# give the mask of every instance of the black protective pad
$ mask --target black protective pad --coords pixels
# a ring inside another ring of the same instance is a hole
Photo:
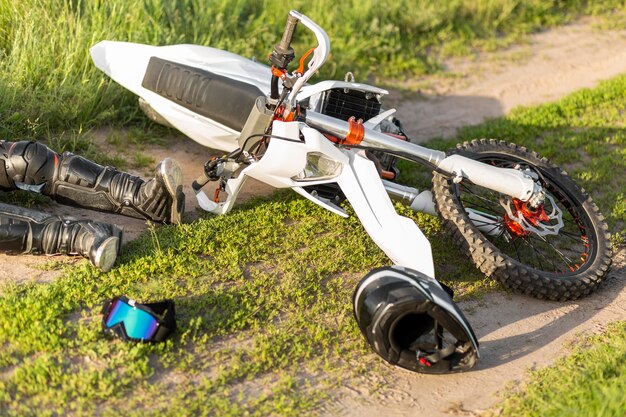
[[[10,191],[18,189],[25,189],[30,191],[41,192],[46,187],[44,194],[49,191],[50,186],[50,182],[54,177],[56,166],[60,156],[45,145],[41,143],[30,141],[8,142],[0,141],[0,190],[6,191]]]
[[[256,86],[219,75],[197,68],[169,61],[156,57],[151,57],[143,80],[142,86],[196,113],[214,120],[237,131],[241,131],[258,96],[264,96],[263,92]]]

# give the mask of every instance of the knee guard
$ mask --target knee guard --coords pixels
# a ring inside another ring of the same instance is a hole
[[[179,165],[168,157],[158,165],[155,178],[146,181],[136,176],[119,171],[114,168],[101,166],[83,157],[67,153],[63,153],[58,169],[56,179],[53,183],[50,195],[60,202],[108,212],[113,212],[134,217],[145,218],[156,221],[179,223],[184,207],[184,195],[182,191],[182,172]]]
[[[112,212],[157,221],[179,223],[184,206],[184,195],[182,191],[182,173],[179,165],[168,157],[158,165],[156,177],[148,181],[110,167],[105,167],[83,157],[66,152],[60,155],[44,145],[36,142],[8,142],[0,141],[0,190],[8,191],[20,189],[44,194],[62,203],[108,212]]]
[[[44,145],[36,142],[19,141],[21,142],[10,142],[0,141],[0,190],[9,191],[20,189],[46,194],[50,192],[52,183],[55,175],[55,171],[61,156]]]

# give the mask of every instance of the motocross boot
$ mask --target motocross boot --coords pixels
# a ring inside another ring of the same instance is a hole
[[[122,231],[116,227],[105,223],[83,220],[64,219],[58,216],[50,215],[34,210],[0,203],[0,251],[15,253],[58,255],[58,254],[79,255],[88,258],[92,265],[106,272],[111,269],[119,252]]]
[[[184,207],[184,195],[182,191],[182,172],[180,166],[172,158],[167,158],[160,162],[156,169],[155,177],[147,181],[109,166],[105,167],[80,156],[66,152],[60,155],[41,143],[22,141],[20,142],[0,142],[0,189],[8,190],[21,189],[41,193],[62,203],[77,206],[162,222],[180,223]]]

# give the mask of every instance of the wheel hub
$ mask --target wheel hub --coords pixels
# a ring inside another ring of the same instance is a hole
[[[534,226],[538,226],[540,222],[548,222],[550,219],[545,212],[543,203],[541,204],[535,209],[530,208],[528,204],[518,199],[513,199],[513,204],[517,213],[522,215],[524,219]],[[521,224],[514,220],[507,214],[504,215],[504,223],[507,230],[512,234],[519,237],[527,236],[530,232],[524,229],[524,228]]]
[[[506,229],[512,236],[523,237],[533,233],[541,236],[550,235],[557,235],[563,226],[562,213],[558,208],[551,196],[546,196],[551,203],[552,209],[550,214],[546,213],[544,203],[540,204],[535,207],[531,207],[529,203],[516,199],[504,201],[500,201],[506,212],[503,222]]]

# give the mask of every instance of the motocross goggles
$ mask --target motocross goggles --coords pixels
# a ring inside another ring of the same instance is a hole
[[[156,342],[165,340],[176,328],[174,302],[170,300],[145,304],[141,304],[124,296],[119,296],[112,299],[105,304],[102,311],[103,315],[102,325],[105,333],[129,341],[137,341]]]

